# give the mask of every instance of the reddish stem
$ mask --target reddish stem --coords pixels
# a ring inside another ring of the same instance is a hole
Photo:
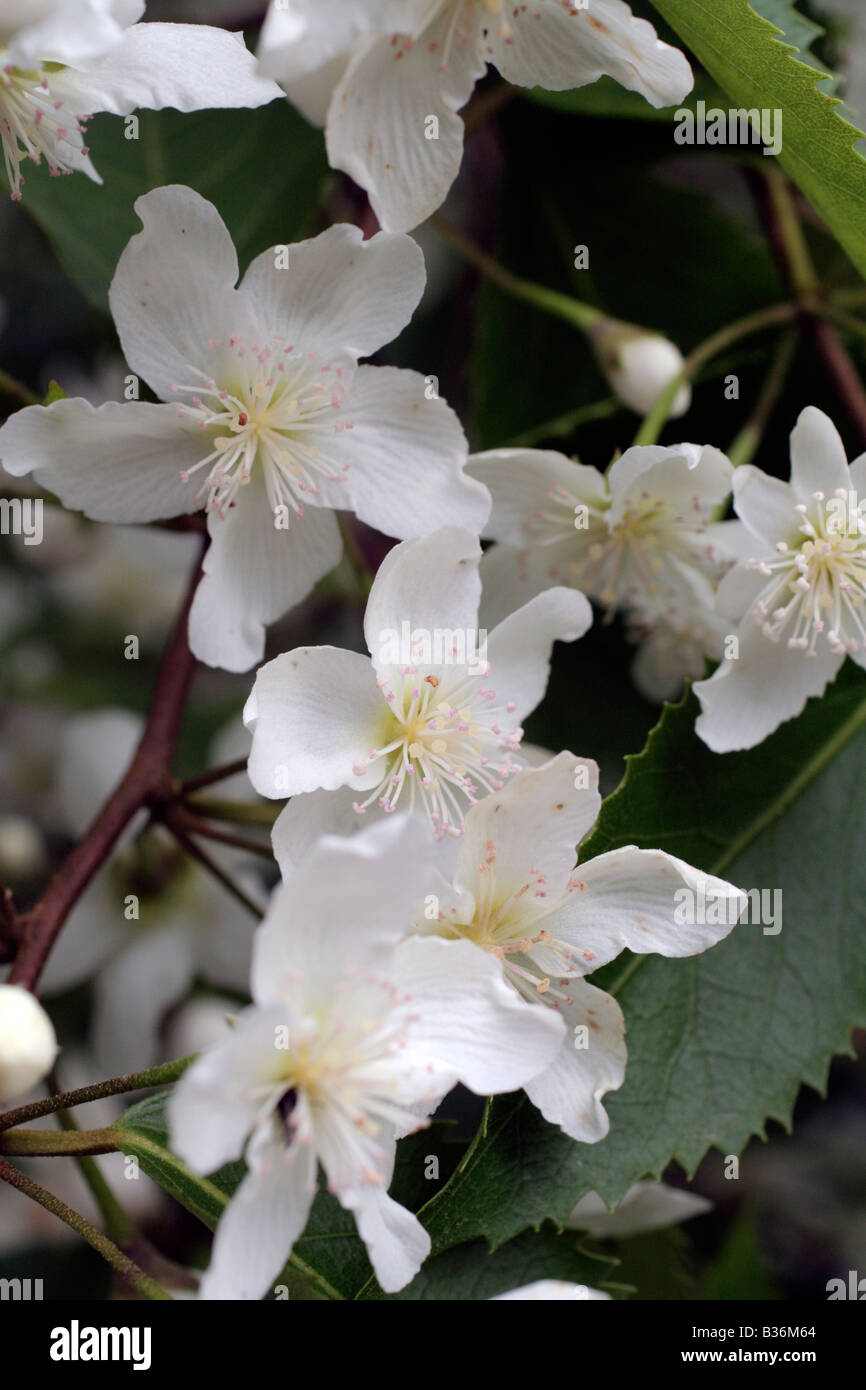
[[[68,915],[138,810],[152,802],[171,795],[171,764],[195,661],[188,646],[187,629],[189,611],[201,574],[201,555],[159,670],[145,729],[132,761],[123,778],[83,838],[58,869],[38,903],[26,915],[22,940],[8,981],[34,990],[54,943]]]

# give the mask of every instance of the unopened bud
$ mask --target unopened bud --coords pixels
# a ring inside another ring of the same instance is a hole
[[[13,883],[23,882],[35,876],[44,868],[46,857],[44,841],[39,827],[27,818],[15,815],[0,817],[0,880]]]
[[[630,408],[641,415],[649,414],[662,392],[683,371],[684,359],[677,346],[664,337],[616,320],[603,319],[593,330],[591,336],[600,364],[617,396]],[[691,403],[691,388],[685,383],[677,393],[669,412],[670,419],[684,415]]]
[[[21,986],[2,984],[0,988],[0,1101],[8,1102],[26,1094],[47,1075],[54,1063],[58,1050],[54,1029],[48,1016],[34,995]]]

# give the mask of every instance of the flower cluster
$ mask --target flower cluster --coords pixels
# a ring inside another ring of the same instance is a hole
[[[408,232],[442,203],[461,163],[463,106],[490,65],[510,83],[564,90],[610,75],[658,107],[683,100],[693,81],[688,63],[620,0],[534,0],[298,0],[270,7],[256,59],[239,36],[205,26],[144,23],[138,0],[87,0],[73,22],[68,0],[5,5],[1,21],[0,138],[12,196],[19,197],[25,159],[94,177],[84,129],[95,111],[261,105],[283,94],[325,128],[329,162],[363,187],[383,229],[368,237],[348,222],[258,255],[244,271],[218,209],[189,186],[155,187],[134,204],[141,223],[116,265],[109,302],[126,365],[155,398],[93,405],[78,396],[15,411],[0,430],[1,465],[93,520],[127,526],[186,518],[205,546],[186,630],[192,655],[211,667],[245,674],[242,743],[251,788],[280,807],[273,826],[270,901],[248,855],[263,846],[224,832],[217,878],[229,867],[262,912],[256,929],[169,834],[171,786],[142,799],[85,885],[42,982],[48,996],[95,977],[94,1051],[115,1072],[155,1061],[161,1024],[196,982],[249,999],[182,1075],[168,1103],[171,1148],[198,1175],[243,1160],[244,1173],[219,1223],[201,1297],[262,1299],[305,1231],[321,1180],[353,1219],[384,1292],[410,1284],[432,1248],[422,1220],[390,1195],[400,1139],[426,1126],[458,1083],[481,1098],[522,1090],[547,1123],[586,1146],[609,1133],[604,1097],[624,1085],[629,1052],[621,1003],[591,977],[623,952],[679,959],[712,949],[738,922],[747,895],[662,849],[625,843],[602,854],[586,844],[603,804],[595,761],[524,748],[524,723],[545,698],[554,644],[580,641],[600,611],[620,615],[639,649],[633,672],[642,692],[659,701],[698,678],[698,735],[716,752],[754,746],[828,685],[847,656],[866,667],[866,455],[849,466],[834,426],[817,410],[805,410],[793,434],[790,485],[694,443],[631,446],[603,471],[550,450],[503,448],[472,454],[457,415],[420,372],[367,362],[408,326],[426,288],[425,256]],[[267,629],[299,606],[369,527],[389,546],[366,591],[365,652],[332,645],[289,645],[265,661]],[[82,833],[139,745],[141,721],[116,709],[77,717],[63,739],[57,797],[64,832]],[[52,1025],[30,992],[0,984],[0,1100],[20,1095],[48,1074],[58,1051]],[[672,345],[627,327],[626,342],[594,345],[617,392],[633,409],[648,410],[684,365]],[[647,1229],[695,1208],[643,1184],[627,1194],[617,1227],[590,1193],[568,1225],[609,1234],[639,1214]],[[502,1299],[607,1299],[604,1291],[544,1280],[495,1295]],[[683,923],[675,908],[683,892],[725,904],[714,922]],[[691,392],[683,385],[671,413],[687,411]],[[119,931],[117,903],[135,902]],[[731,493],[738,520],[722,520]]]

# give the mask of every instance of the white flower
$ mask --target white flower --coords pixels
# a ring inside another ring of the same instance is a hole
[[[278,0],[269,10],[258,53],[263,66],[282,83],[294,103],[315,123],[325,124],[329,161],[365,188],[382,227],[409,231],[441,205],[460,167],[464,126],[458,114],[490,63],[511,83],[560,91],[586,85],[607,74],[658,107],[679,104],[693,85],[692,72],[683,54],[659,41],[651,24],[635,18],[623,0],[593,0],[590,8],[576,9],[569,0],[535,0],[530,6],[501,0],[330,0],[326,6],[319,0]]]
[[[656,1231],[691,1219],[712,1209],[713,1203],[703,1196],[659,1182],[640,1181],[628,1189],[614,1210],[610,1210],[596,1192],[589,1192],[579,1201],[566,1222],[567,1229],[582,1230],[597,1238],[621,1239]]]
[[[538,1280],[494,1297],[488,1301],[505,1301],[509,1300],[530,1301],[586,1301],[611,1300],[609,1294],[591,1287],[554,1279]]]
[[[274,82],[258,71],[254,57],[246,50],[242,35],[212,27],[157,23],[138,24],[145,10],[144,0],[4,0],[0,21],[0,143],[13,198],[21,197],[21,162],[45,160],[52,175],[81,171],[97,182],[102,181],[91,163],[85,140],[87,120],[99,111],[125,115],[139,108],[157,110],[168,106],[185,112],[214,107],[259,107],[283,95]]]
[[[339,224],[306,242],[265,252],[251,264],[239,288],[235,248],[216,208],[186,187],[166,187],[145,195],[135,203],[145,230],[132,238],[118,265],[109,297],[127,362],[167,404],[109,403],[96,410],[79,398],[17,411],[0,432],[0,459],[14,477],[31,472],[65,504],[99,520],[136,523],[171,517],[206,504],[211,542],[190,617],[190,644],[200,660],[235,671],[247,670],[264,652],[264,627],[299,602],[340,557],[341,541],[334,508],[350,510],[386,534],[406,539],[453,519],[479,530],[490,507],[485,489],[462,474],[467,448],[458,420],[442,400],[428,398],[424,378],[412,371],[356,365],[405,327],[424,290],[423,256],[411,238],[382,233],[365,242],[357,228]]]
[[[495,547],[481,567],[497,612],[508,611],[552,583],[575,585],[609,609],[624,607],[671,619],[701,600],[712,608],[712,589],[731,561],[719,544],[727,532],[711,524],[714,511],[731,491],[733,468],[724,455],[710,446],[683,444],[674,446],[634,446],[615,460],[606,474],[551,450],[499,449],[470,456],[469,470],[486,484],[493,497],[493,510],[484,534],[508,547],[504,554]]]
[[[57,1053],[57,1043],[53,1027],[47,1014],[33,994],[19,985],[0,984],[0,1102],[9,1102],[25,1094],[47,1075],[54,1063]]]
[[[791,483],[786,483],[751,466],[740,467],[734,475],[734,506],[744,526],[743,559],[721,582],[717,599],[720,612],[740,623],[737,655],[726,659],[711,678],[694,686],[703,707],[695,731],[717,753],[756,746],[785,721],[799,714],[810,696],[819,696],[835,677],[848,654],[862,668],[866,662],[866,453],[848,465],[841,439],[829,418],[812,406],[803,411],[791,436]]]
[[[539,703],[546,687],[552,641],[580,638],[591,623],[591,609],[584,596],[571,589],[547,589],[488,635],[478,628],[480,546],[476,538],[458,527],[446,527],[427,538],[398,545],[385,557],[372,586],[364,619],[369,658],[331,647],[306,647],[281,655],[260,669],[243,715],[254,736],[248,772],[255,788],[266,797],[294,797],[274,827],[274,848],[281,865],[292,861],[292,835],[311,813],[321,828],[344,830],[352,815],[410,809],[426,812],[437,836],[460,834],[466,807],[498,787],[520,766],[521,721]],[[418,643],[399,653],[395,642],[404,632]],[[310,793],[317,797],[312,808],[306,804]],[[351,789],[334,798],[337,788]]]
[[[727,935],[746,899],[741,891],[661,851],[625,846],[575,867],[575,847],[591,829],[601,805],[597,766],[564,751],[543,768],[524,771],[507,789],[486,799],[468,813],[452,885],[442,876],[433,890],[438,916],[428,909],[416,913],[415,930],[471,942],[500,961],[504,976],[523,998],[557,1011],[569,1028],[554,1062],[524,1087],[529,1097],[547,1119],[576,1140],[593,1143],[605,1136],[609,1122],[600,1097],[623,1084],[626,1059],[623,1018],[616,1000],[584,979],[626,949],[675,957],[700,953]],[[677,923],[678,889],[712,895],[728,906],[725,923],[686,925]]]
[[[402,939],[425,868],[428,843],[420,823],[400,818],[371,826],[350,840],[325,837],[276,893],[256,941],[252,977],[253,1007],[242,1015],[230,1036],[185,1072],[169,1104],[171,1143],[181,1158],[198,1171],[209,1172],[244,1153],[248,1171],[220,1223],[201,1295],[211,1299],[260,1298],[279,1272],[307,1222],[320,1162],[342,1206],[353,1213],[381,1286],[389,1293],[409,1283],[430,1250],[429,1238],[415,1216],[388,1197],[397,1137],[417,1128],[458,1080],[480,1095],[517,1088],[554,1055],[563,1034],[560,1020],[538,1028],[539,1011],[525,1006],[504,986],[497,964],[467,944]]]
[[[93,985],[92,1043],[99,1065],[112,1075],[154,1064],[160,1054],[160,1029],[169,1010],[186,998],[197,978],[246,997],[254,919],[207,871],[189,859],[161,827],[144,828],[142,816],[134,823],[73,908],[46,966],[41,989],[49,997],[90,980]],[[70,720],[60,745],[57,799],[61,823],[68,834],[82,835],[129,763],[142,732],[142,720],[130,712],[118,709],[96,711]],[[219,850],[219,860],[254,898],[258,885],[242,852]]]

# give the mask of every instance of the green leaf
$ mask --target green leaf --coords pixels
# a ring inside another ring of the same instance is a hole
[[[166,1107],[170,1091],[153,1094],[126,1111],[117,1125],[118,1148],[138,1159],[141,1170],[212,1231],[246,1171],[243,1162],[232,1163],[206,1178],[193,1173],[169,1150]],[[323,1186],[317,1195],[304,1233],[295,1246],[288,1268],[273,1282],[289,1284],[292,1297],[301,1296],[292,1271],[300,1271],[317,1296],[351,1299],[363,1288],[375,1284],[365,1246],[358,1236],[354,1218]],[[431,1196],[431,1188],[448,1180],[463,1149],[448,1140],[448,1125],[436,1124],[399,1142],[394,1176],[390,1191],[395,1200],[414,1211]],[[426,1177],[426,1156],[432,1151],[439,1159],[440,1177],[433,1182]]]
[[[866,275],[866,162],[853,146],[862,134],[838,114],[839,101],[822,90],[822,75],[798,54],[792,44],[779,37],[781,29],[763,17],[745,0],[652,0],[656,9],[670,24],[738,108],[781,109],[783,113],[783,139],[778,161],[811,201],[860,271]]]
[[[582,860],[627,843],[659,847],[749,889],[782,889],[782,930],[766,935],[761,925],[741,924],[714,950],[687,960],[623,956],[594,978],[617,995],[626,1018],[629,1059],[623,1089],[606,1100],[612,1131],[599,1145],[577,1145],[545,1122],[525,1098],[510,1096],[495,1101],[487,1132],[446,1188],[430,1203],[424,1218],[439,1250],[483,1234],[495,1247],[549,1217],[562,1224],[583,1192],[594,1189],[612,1204],[641,1176],[659,1176],[673,1159],[691,1173],[709,1147],[738,1154],[752,1134],[762,1134],[768,1117],[787,1125],[801,1083],[823,1092],[832,1055],[850,1050],[851,1029],[866,1022],[866,855],[866,677],[849,664],[822,701],[810,701],[804,713],[751,752],[716,757],[694,736],[695,696],[666,708],[643,753],[630,759],[623,785],[605,802],[596,830],[580,856]]]
[[[613,1258],[583,1250],[575,1233],[557,1234],[549,1229],[538,1233],[525,1233],[492,1254],[483,1240],[462,1245],[426,1261],[416,1278],[404,1289],[389,1298],[401,1301],[441,1300],[464,1301],[487,1300],[497,1295],[542,1279],[556,1279],[596,1288],[603,1287],[616,1262]],[[381,1300],[386,1297],[378,1288],[370,1288],[361,1297]]]
[[[143,1172],[213,1231],[243,1173],[243,1164],[233,1164],[206,1178],[192,1173],[168,1148],[165,1109],[170,1091],[155,1093],[128,1109],[117,1124],[118,1146],[125,1154],[136,1157]]]
[[[119,255],[141,225],[132,205],[138,196],[155,187],[175,183],[188,184],[217,205],[235,241],[241,266],[271,245],[289,242],[302,234],[314,212],[326,170],[322,138],[285,102],[277,101],[254,111],[211,111],[183,114],[171,110],[139,113],[139,139],[127,141],[125,120],[109,115],[97,116],[88,127],[88,145],[104,184],[99,186],[80,174],[51,179],[46,168],[27,164],[22,203],[47,233],[65,270],[92,303],[103,309]]]

